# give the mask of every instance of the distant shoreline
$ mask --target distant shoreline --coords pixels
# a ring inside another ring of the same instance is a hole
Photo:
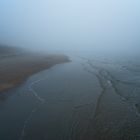
[[[18,50],[18,52],[17,53],[15,49],[13,49],[14,51],[9,53],[8,47],[6,53],[6,49],[4,48],[4,54],[1,53],[0,56],[0,93],[9,90],[18,86],[23,83],[26,79],[32,75],[45,69],[48,69],[53,66],[57,64],[62,63],[68,62],[70,61],[68,57],[64,55],[59,55],[55,54],[53,55],[32,53],[30,52],[23,52],[23,53]],[[0,47],[0,52],[2,52],[3,51],[3,47]]]

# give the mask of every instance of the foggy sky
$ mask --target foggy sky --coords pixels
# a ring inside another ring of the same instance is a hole
[[[23,47],[42,48],[65,49],[69,48],[78,49],[94,48],[105,49],[109,48],[114,50],[119,48],[124,49],[128,49],[133,50],[134,46],[138,50],[140,43],[139,39],[140,35],[140,0],[4,0],[0,2],[0,43],[19,46]]]

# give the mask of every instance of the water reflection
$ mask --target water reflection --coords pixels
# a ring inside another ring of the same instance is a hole
[[[129,64],[128,61],[109,58],[104,59],[89,55],[91,54],[81,55],[72,53],[74,54],[70,56],[72,61],[70,63],[58,65],[48,70],[39,73],[33,76],[24,84],[16,90],[10,91],[6,94],[0,95],[6,100],[4,101],[5,109],[0,111],[1,116],[7,116],[7,119],[2,118],[0,121],[2,125],[7,124],[3,128],[0,134],[2,138],[8,140],[11,136],[15,139],[25,140],[32,139],[36,140],[40,139],[63,140],[86,140],[84,139],[93,140],[91,139],[99,140],[114,139],[112,140],[135,139],[139,139],[140,121],[139,122],[140,112],[140,98],[139,94],[140,88],[138,70],[139,64],[134,62]],[[19,124],[18,127],[14,125],[14,121],[8,117],[11,113],[11,110],[14,115],[15,120]],[[15,132],[10,129],[10,133],[6,132],[7,128],[10,125]],[[134,70],[136,66],[137,71]],[[131,71],[127,69],[132,68]],[[10,135],[4,135],[8,133]],[[13,136],[16,132],[17,134]],[[11,94],[11,96],[7,96]]]

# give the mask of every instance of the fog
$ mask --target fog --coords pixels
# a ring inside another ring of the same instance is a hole
[[[140,0],[0,0],[0,139],[5,140],[98,140],[140,140],[140,54]],[[16,47],[13,50],[12,46]]]
[[[115,1],[109,0],[104,1],[100,0],[58,0],[26,0],[22,1],[16,0],[5,0],[0,2],[0,31],[0,44],[6,44],[11,46],[26,47],[24,48],[43,50],[56,51],[65,52],[66,50],[81,51],[87,51],[110,52],[116,52],[128,54],[138,52],[140,43],[139,39],[140,33],[140,0],[119,0]]]

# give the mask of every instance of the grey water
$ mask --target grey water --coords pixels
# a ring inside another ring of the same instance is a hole
[[[140,71],[140,65],[136,55],[123,58],[109,55],[103,55],[92,50],[75,52],[71,49],[63,51],[71,58],[71,62],[63,64],[57,65],[51,68],[38,73],[32,76],[23,84],[17,88],[0,95],[0,139],[5,140],[78,140],[86,139],[104,140],[108,139],[111,140],[127,140],[131,139],[138,140],[140,139],[140,77],[139,73]]]
[[[29,77],[23,84],[16,88],[0,94],[0,140],[140,140],[140,54],[140,43],[139,39],[140,35],[140,0],[120,0],[114,1],[108,0],[104,1],[98,0],[70,0],[72,1],[61,0],[57,1],[53,0],[28,1],[6,0],[0,2],[0,43],[10,46],[16,46],[27,50],[48,53],[54,53],[65,54],[70,58],[71,62],[57,65],[49,69],[44,70]]]

